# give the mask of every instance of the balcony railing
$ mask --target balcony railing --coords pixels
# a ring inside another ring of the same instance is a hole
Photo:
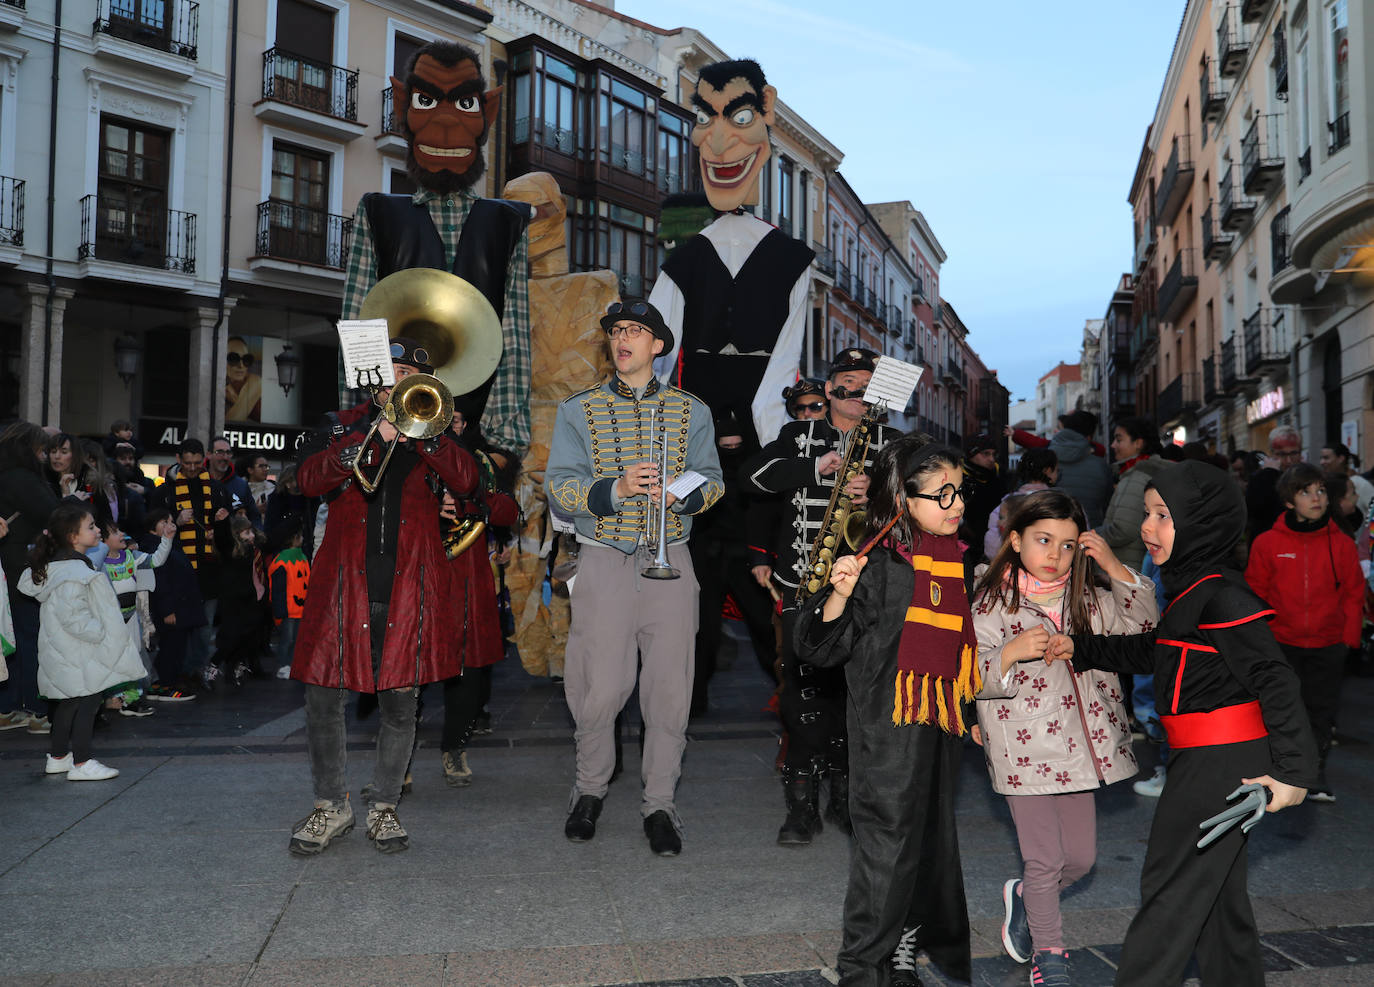
[[[329,116],[353,122],[357,121],[358,71],[314,61],[275,47],[264,52],[262,97]]]
[[[1238,76],[1243,69],[1249,52],[1250,43],[1245,34],[1245,29],[1240,20],[1236,7],[1233,3],[1220,11],[1217,33],[1217,54],[1218,70],[1222,76]]]
[[[18,247],[24,246],[25,181],[7,177],[0,177],[0,244]]]
[[[818,243],[813,243],[812,248],[815,255],[814,262],[822,273],[833,277],[835,273],[835,263],[833,251],[829,248]]]
[[[393,90],[391,86],[381,91],[381,119],[380,133],[387,134],[402,135],[402,130],[399,122],[395,119],[393,101]]]
[[[1190,135],[1186,133],[1173,139],[1172,150],[1155,196],[1155,212],[1159,222],[1166,225],[1172,223],[1180,208],[1192,183],[1194,171],[1190,148]]]
[[[657,169],[657,187],[666,194],[673,194],[682,192],[686,186],[683,173],[679,170],[665,169]],[[568,154],[575,153],[569,149]]]
[[[26,9],[26,0],[0,0],[0,4],[22,10]]]
[[[913,297],[920,299],[925,299],[925,290],[924,279],[920,276],[916,276],[914,280],[913,291]]]
[[[1271,277],[1277,274],[1291,265],[1291,258],[1289,252],[1289,231],[1288,226],[1290,207],[1286,206],[1273,217],[1270,226],[1271,262]]]
[[[852,297],[852,289],[850,271],[847,265],[843,262],[837,262],[836,267],[836,286],[839,290]]]
[[[343,270],[348,254],[353,222],[351,218],[290,203],[270,200],[258,204],[256,251],[257,256],[310,264],[336,270]]]
[[[1210,60],[1204,56],[1200,85],[1202,120],[1215,123],[1223,115],[1230,90],[1226,85],[1211,77]]]
[[[1329,140],[1328,153],[1333,154],[1348,145],[1351,139],[1350,122],[1350,115],[1348,111],[1338,116],[1334,121],[1328,123]]]
[[[612,143],[610,153],[610,164],[614,167],[636,174],[643,174],[645,169],[645,159],[642,151],[630,149],[622,145]]]
[[[1241,194],[1235,185],[1235,165],[1224,166],[1219,178],[1218,187],[1219,218],[1222,229],[1232,231],[1244,230],[1252,221],[1255,211],[1255,201]]]
[[[1162,424],[1178,418],[1184,411],[1194,410],[1199,406],[1200,390],[1199,374],[1195,371],[1188,371],[1181,374],[1164,387],[1159,396],[1157,404],[1157,418]]]
[[[127,201],[104,197],[97,193],[81,198],[81,239],[77,258],[117,262],[189,274],[195,274],[196,215],[178,210],[163,210],[156,212],[141,212],[129,209]]]
[[[1157,321],[1153,313],[1146,312],[1141,314],[1133,327],[1130,344],[1129,357],[1132,364],[1157,340],[1158,330]]]
[[[1288,363],[1292,352],[1292,341],[1286,325],[1283,309],[1261,307],[1244,320],[1244,347],[1247,373],[1252,377],[1265,368]]]
[[[1210,200],[1201,217],[1201,231],[1203,255],[1208,261],[1221,262],[1229,256],[1234,235],[1221,230],[1214,215],[1214,205]]]
[[[1165,276],[1158,291],[1157,311],[1161,320],[1172,323],[1197,293],[1197,271],[1194,253],[1195,248],[1185,248],[1180,250]]]
[[[1245,192],[1250,195],[1264,196],[1282,186],[1284,163],[1282,148],[1283,115],[1279,113],[1256,115],[1242,140],[1242,181]]]
[[[1246,375],[1244,367],[1238,357],[1243,357],[1243,340],[1234,336],[1221,342],[1221,389],[1228,395],[1236,393],[1249,379]]]
[[[99,0],[92,33],[102,33],[193,61],[197,59],[199,4],[190,0],[136,4],[128,0]],[[11,6],[25,7],[22,2]]]
[[[1208,356],[1202,360],[1202,371],[1203,405],[1210,405],[1218,398],[1218,392],[1215,362],[1215,356]]]

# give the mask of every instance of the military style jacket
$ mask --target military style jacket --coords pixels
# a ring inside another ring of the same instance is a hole
[[[652,379],[639,396],[614,373],[605,382],[564,399],[557,411],[544,486],[554,510],[573,519],[579,541],[597,543],[632,555],[646,538],[648,498],[642,494],[620,501],[613,488],[626,467],[642,461],[659,461],[662,438],[667,435],[668,481],[691,470],[705,477],[705,482],[668,509],[667,543],[685,542],[690,531],[691,516],[709,509],[721,496],[724,490],[710,411],[705,404],[687,392]],[[650,434],[650,409],[655,421]]]

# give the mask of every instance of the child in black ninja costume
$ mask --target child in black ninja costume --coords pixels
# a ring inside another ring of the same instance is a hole
[[[1269,813],[1300,803],[1316,780],[1317,754],[1296,678],[1265,623],[1275,612],[1249,589],[1240,572],[1231,567],[1232,551],[1243,535],[1247,512],[1237,482],[1221,469],[1189,460],[1163,470],[1146,489],[1142,541],[1161,571],[1166,596],[1172,600],[1155,631],[1129,636],[1054,635],[1045,661],[1072,659],[1074,666],[1153,674],[1156,703],[1171,749],[1168,777],[1153,821],[1141,877],[1141,906],[1128,929],[1116,981],[1118,987],[1179,985],[1190,956],[1196,952],[1203,984],[1263,985],[1264,977],[1258,934],[1247,891],[1247,837],[1239,826],[1199,851],[1199,824],[1228,808],[1228,796],[1242,784],[1256,783],[1268,790]]]
[[[913,959],[921,948],[950,976],[966,981],[971,977],[970,934],[955,825],[954,790],[962,755],[962,737],[973,722],[972,700],[979,687],[974,634],[957,531],[965,510],[960,451],[909,434],[888,444],[877,456],[868,507],[870,532],[891,530],[864,559],[849,555],[834,562],[829,586],[802,606],[794,638],[799,659],[821,667],[846,664],[850,776],[849,806],[854,838],[838,969],[843,987],[920,984]]]

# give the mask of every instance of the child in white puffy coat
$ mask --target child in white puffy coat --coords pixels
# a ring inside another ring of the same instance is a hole
[[[47,775],[64,774],[71,781],[107,780],[120,773],[89,755],[96,714],[106,691],[141,678],[145,673],[136,647],[127,630],[113,587],[103,570],[94,566],[83,553],[101,543],[101,534],[90,511],[81,504],[65,502],[55,510],[29,555],[29,567],[19,576],[18,589],[40,601],[38,688],[41,695],[55,703],[51,722],[50,749],[45,768]]]

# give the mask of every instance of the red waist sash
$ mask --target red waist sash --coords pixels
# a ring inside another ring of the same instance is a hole
[[[1184,748],[1238,743],[1267,737],[1259,702],[1252,702],[1220,708],[1207,712],[1161,715],[1160,720],[1168,738],[1169,745],[1174,748]]]

